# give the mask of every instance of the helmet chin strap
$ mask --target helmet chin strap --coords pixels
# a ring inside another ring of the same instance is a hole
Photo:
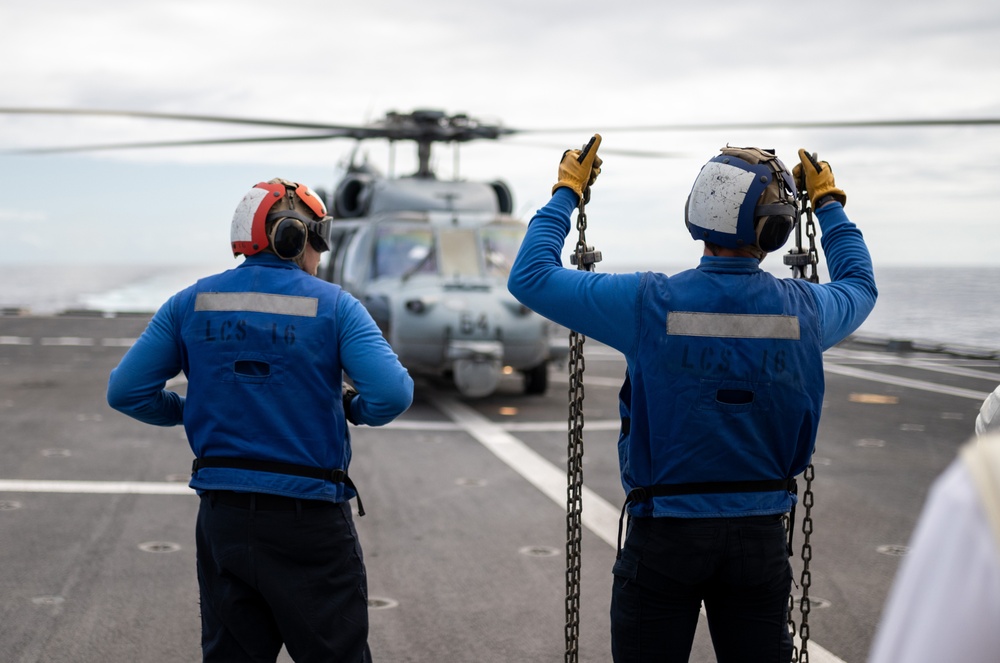
[[[747,246],[744,250],[749,253],[750,253],[752,257],[756,258],[758,262],[762,262],[768,253],[756,246]]]

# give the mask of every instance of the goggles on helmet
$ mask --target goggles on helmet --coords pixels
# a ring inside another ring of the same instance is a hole
[[[282,210],[268,213],[266,220],[271,223],[272,219],[276,224],[283,218],[290,218],[295,219],[303,223],[308,231],[308,239],[309,243],[316,251],[321,253],[329,250],[329,245],[328,241],[330,224],[333,217],[325,216],[319,220],[314,219],[293,210]],[[322,205],[318,198],[316,200]]]

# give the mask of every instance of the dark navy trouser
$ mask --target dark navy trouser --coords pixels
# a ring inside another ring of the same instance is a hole
[[[361,663],[371,661],[367,643],[368,617],[366,574],[349,504],[287,499],[281,497],[219,492],[202,495],[196,530],[197,562],[201,601],[203,658],[207,662],[236,661],[275,662],[283,643],[296,663],[327,662]],[[235,505],[246,499],[247,505]]]
[[[655,661],[659,663],[687,663],[703,600],[718,663],[789,663],[792,643],[787,624],[787,605],[792,575],[787,553],[787,539],[781,515],[734,518],[631,518],[626,539],[615,568],[611,607],[612,651],[615,663]]]

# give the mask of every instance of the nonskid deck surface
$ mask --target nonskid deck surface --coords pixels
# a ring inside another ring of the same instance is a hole
[[[0,549],[0,649],[11,662],[199,661],[199,619],[193,532],[198,500],[185,486],[192,456],[181,428],[148,427],[109,410],[104,398],[108,373],[146,324],[145,317],[18,317],[0,317]],[[568,376],[564,367],[553,371],[546,396],[524,396],[519,378],[507,377],[496,394],[483,400],[463,400],[440,385],[418,382],[414,407],[388,428],[354,428],[352,473],[369,513],[357,521],[369,575],[372,653],[377,661],[555,661],[564,659],[565,479]],[[1000,382],[1000,362],[995,357],[888,351],[870,343],[847,343],[826,353],[826,398],[817,446],[809,650],[811,661],[864,661],[888,591],[929,486],[971,434],[981,400]],[[610,660],[608,611],[617,519],[623,495],[616,468],[617,394],[625,364],[620,354],[589,340],[585,346],[585,481],[580,661]],[[705,625],[701,624],[691,661],[714,661]]]

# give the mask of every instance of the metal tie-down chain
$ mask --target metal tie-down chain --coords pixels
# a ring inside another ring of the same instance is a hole
[[[803,505],[805,509],[802,525],[802,529],[804,536],[801,553],[803,566],[800,580],[802,591],[800,602],[800,611],[802,616],[799,633],[800,633],[801,647],[799,655],[795,660],[799,663],[809,663],[809,654],[807,649],[810,633],[808,619],[811,609],[809,597],[809,590],[811,586],[811,573],[809,569],[809,564],[812,558],[812,550],[810,540],[813,529],[811,514],[814,498],[812,483],[815,471],[811,462],[805,470],[806,487],[803,497]]]
[[[583,472],[583,435],[584,419],[583,410],[584,392],[583,377],[585,366],[583,351],[585,336],[572,330],[569,339],[569,419],[567,477],[566,609],[565,644],[565,663],[578,663],[581,553],[582,528],[581,524]],[[585,232],[588,223],[584,207],[590,198],[589,186],[582,195],[578,206],[577,227],[579,235],[571,261],[579,270],[592,271],[594,263],[601,261],[601,253],[586,245]]]
[[[802,530],[804,538],[801,550],[802,568],[800,583],[802,594],[799,601],[799,608],[801,615],[801,623],[798,629],[800,640],[801,648],[796,647],[793,640],[793,645],[791,661],[795,663],[809,663],[808,643],[810,636],[808,617],[811,611],[809,592],[811,585],[811,573],[809,566],[812,556],[812,549],[810,540],[813,529],[813,523],[811,512],[814,502],[814,494],[812,490],[812,484],[815,474],[814,465],[810,463],[805,470],[803,476],[806,482],[806,488],[803,495],[802,504],[805,509],[805,513],[802,523]],[[791,635],[794,637],[796,633],[796,624],[792,615],[795,609],[795,598],[790,594],[788,598],[788,624]],[[794,523],[790,523],[790,527],[794,527]]]
[[[813,216],[813,212],[805,187],[801,186],[799,191],[798,218],[795,227],[795,248],[789,251],[784,257],[784,264],[791,267],[793,274],[793,278],[803,278],[813,283],[818,283],[819,279],[817,271],[818,263],[818,252],[815,245],[816,227]],[[808,239],[808,249],[803,249],[802,242],[802,235],[803,229],[801,219],[805,215],[805,232]],[[805,274],[808,266],[809,274]]]
[[[805,487],[802,502],[805,512],[802,522],[803,541],[801,550],[802,568],[800,583],[802,594],[799,603],[801,622],[798,630],[801,647],[796,648],[793,641],[792,662],[797,663],[809,663],[809,654],[807,649],[810,633],[808,619],[811,609],[809,590],[811,586],[811,573],[809,569],[812,553],[810,538],[813,530],[813,523],[811,512],[814,502],[812,484],[815,474],[814,464],[810,463],[804,471]],[[799,221],[796,225],[796,246],[784,256],[784,263],[792,268],[794,278],[802,278],[814,283],[820,282],[817,271],[818,261],[818,253],[815,242],[816,230],[813,213],[805,185],[799,185]],[[792,615],[795,607],[794,597],[789,594],[788,607],[788,625],[793,638],[796,633],[796,625]],[[802,248],[802,216],[806,218],[805,233],[808,239],[808,249]],[[791,553],[792,532],[789,531],[789,552]],[[789,520],[789,527],[793,529],[794,523]],[[805,273],[808,266],[809,274]]]

